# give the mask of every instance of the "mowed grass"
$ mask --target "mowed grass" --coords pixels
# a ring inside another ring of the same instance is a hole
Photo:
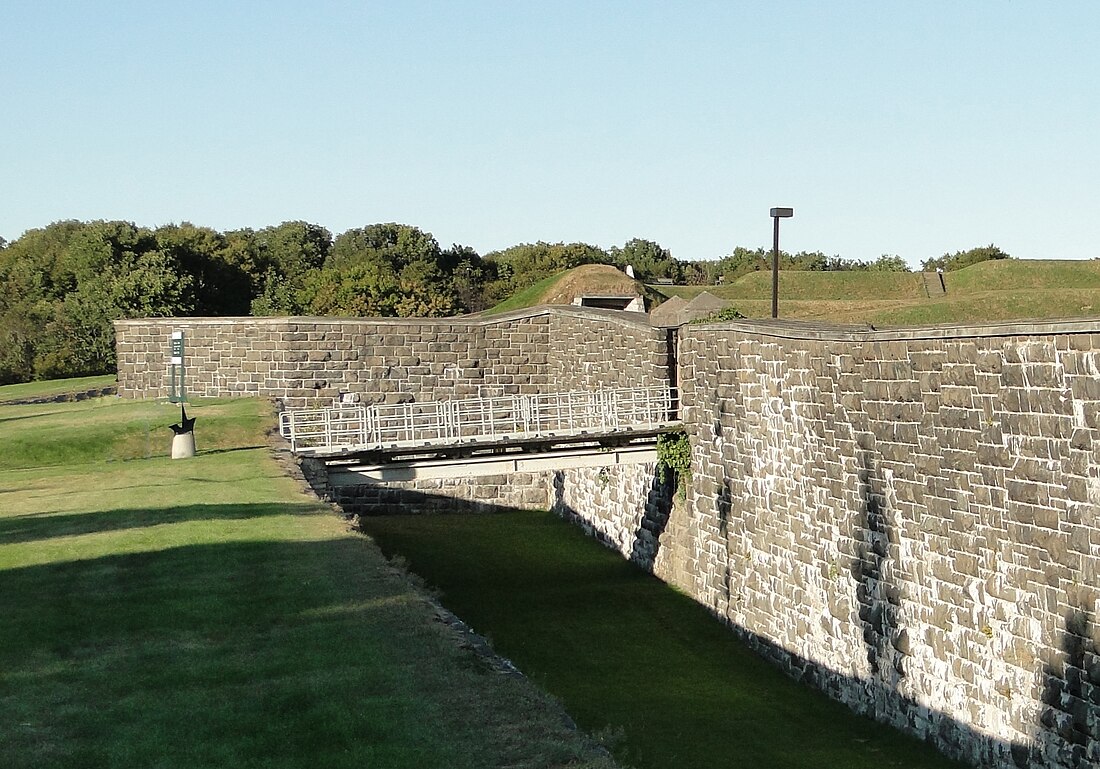
[[[78,393],[101,389],[115,385],[116,381],[116,375],[105,375],[56,380],[37,381],[5,386],[0,387],[0,404],[7,402],[36,398],[42,398],[73,393]]]
[[[496,648],[563,702],[585,730],[619,736],[615,757],[637,769],[749,767],[847,768],[886,767],[932,768],[961,767],[920,742],[856,715],[820,694],[794,682],[750,651],[701,607],[549,513],[515,511],[481,516],[436,516],[370,517],[361,523],[386,552],[408,558],[410,568],[442,591],[442,602],[493,640]]]
[[[177,408],[111,398],[76,403],[0,407],[0,765],[8,769],[59,767],[594,767],[610,765],[588,740],[564,724],[560,708],[524,679],[500,674],[459,644],[455,632],[440,621],[425,594],[383,559],[376,547],[286,477],[263,444],[268,405],[256,400],[203,403],[188,409],[196,418],[200,456],[183,462],[165,459]]]
[[[1100,261],[1035,260],[1000,260],[980,263],[961,270],[945,273],[946,295],[928,297],[920,273],[830,272],[789,271],[780,273],[779,308],[780,318],[851,324],[872,324],[877,327],[980,323],[1011,320],[1100,317]],[[658,286],[662,293],[690,299],[705,290],[728,301],[748,318],[770,318],[770,271],[748,274],[725,286]]]
[[[566,275],[568,271],[562,271],[541,280],[526,288],[521,290],[484,312],[485,315],[494,315],[514,310],[527,308],[538,304],[541,298],[545,294]]]

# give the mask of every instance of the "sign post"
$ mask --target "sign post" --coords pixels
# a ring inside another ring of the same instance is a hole
[[[170,403],[182,403],[186,401],[186,393],[184,381],[185,368],[184,363],[184,331],[174,331],[170,336],[170,365],[168,393]]]

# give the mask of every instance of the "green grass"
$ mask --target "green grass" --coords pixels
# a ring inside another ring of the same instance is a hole
[[[192,407],[201,455],[191,460],[164,459],[178,411],[170,406],[114,399],[0,408],[0,764],[11,769],[66,767],[366,767],[605,766],[587,739],[563,725],[559,709],[526,680],[499,674],[457,643],[454,631],[439,622],[426,595],[386,562],[370,540],[348,532],[342,520],[298,489],[263,446],[268,406],[257,399],[202,403]]]
[[[1042,260],[998,260],[979,263],[961,270],[945,273],[945,280],[949,294],[982,293],[993,291],[1017,292],[1026,290],[1085,289],[1100,290],[1100,261]]]
[[[872,324],[878,327],[948,324],[978,324],[992,321],[1094,317],[1100,315],[1100,261],[1002,260],[985,262],[945,274],[947,295],[928,297],[920,273],[817,272],[791,271],[780,273],[780,317],[833,323]],[[659,286],[662,293],[690,299],[705,290],[730,301],[736,309],[749,318],[770,318],[770,272],[756,272],[723,286]]]
[[[835,272],[780,271],[780,297],[790,299],[841,300],[886,298],[908,300],[926,296],[920,273],[864,272],[839,271]],[[734,300],[742,299],[771,300],[771,275],[770,271],[748,273],[730,284],[715,286],[659,286],[662,292],[669,295],[679,295],[689,300],[705,290],[720,298]]]
[[[622,735],[615,757],[638,769],[674,767],[830,767],[960,767],[924,744],[855,715],[842,706],[789,679],[747,649],[701,607],[547,512],[513,512],[492,515],[440,517],[422,516],[367,518],[362,524],[387,552],[406,556],[412,569],[441,590],[443,603],[492,638],[497,649],[563,702],[585,730]]]
[[[12,385],[0,386],[0,403],[33,398],[49,397],[72,393],[76,393],[113,386],[117,380],[114,374],[107,375],[55,380],[38,381]]]
[[[485,311],[484,315],[493,315],[515,310],[522,309],[536,305],[542,296],[546,293],[570,271],[566,270],[559,272],[517,292],[507,299]]]

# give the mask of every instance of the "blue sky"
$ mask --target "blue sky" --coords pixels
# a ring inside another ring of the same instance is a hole
[[[656,240],[682,259],[718,258],[735,247],[770,244],[770,206],[794,206],[795,218],[783,224],[783,247],[865,260],[893,252],[912,262],[991,242],[1022,258],[1100,258],[1100,2],[599,2],[42,2],[7,0],[0,5],[0,99],[0,235],[8,239],[59,219],[124,219],[149,226],[186,220],[224,230],[304,219],[340,231],[374,222],[399,221],[431,231],[444,246],[458,242],[485,251],[538,240],[620,245],[634,236]]]

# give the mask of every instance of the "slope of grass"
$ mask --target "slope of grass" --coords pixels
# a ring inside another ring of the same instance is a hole
[[[540,281],[512,295],[512,296],[484,312],[485,315],[492,315],[525,308],[539,304],[541,297],[551,290],[568,272],[567,270],[555,274]]]
[[[1093,317],[1100,315],[1100,262],[1003,260],[980,263],[945,275],[947,295],[927,297],[920,273],[802,272],[791,271],[780,274],[780,318],[851,324],[872,324],[876,327],[982,323],[991,321]],[[660,287],[664,293],[690,299],[705,290],[730,301],[736,309],[749,318],[770,318],[770,272],[746,275],[731,285],[707,287],[696,286]]]
[[[842,300],[878,300],[883,299],[910,300],[926,297],[922,277],[920,273],[868,272],[839,271],[835,272],[780,271],[780,296],[787,299]],[[705,291],[724,299],[735,300],[753,299],[771,301],[771,272],[752,272],[731,283],[717,286],[659,286],[660,291],[670,296],[677,295],[689,300]]]
[[[982,293],[993,291],[1017,292],[1027,290],[1100,289],[1100,261],[1044,260],[999,260],[982,262],[960,270],[945,273],[945,280],[949,294]]]
[[[615,757],[639,769],[675,767],[795,767],[840,769],[869,767],[959,767],[924,744],[854,715],[842,706],[789,679],[747,649],[701,607],[547,512],[509,512],[480,516],[414,516],[367,518],[362,524],[386,551],[408,557],[412,569],[442,590],[442,602],[495,641],[494,646],[565,703],[584,729],[621,735]]]
[[[606,766],[585,738],[563,725],[560,710],[524,679],[500,675],[456,642],[456,633],[437,621],[431,603],[362,536],[349,533],[341,520],[299,490],[262,446],[267,405],[254,399],[193,406],[201,455],[182,462],[162,458],[172,434],[162,427],[179,416],[173,408],[114,399],[0,409],[0,766],[21,769],[57,767],[368,767]]]
[[[0,403],[26,399],[50,397],[60,395],[85,392],[113,386],[117,380],[114,374],[106,375],[54,380],[38,381],[4,386],[0,387]]]

